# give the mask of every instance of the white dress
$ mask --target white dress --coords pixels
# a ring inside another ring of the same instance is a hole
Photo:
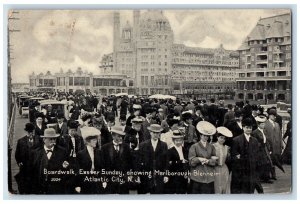
[[[212,145],[214,146],[216,151],[216,155],[219,159],[218,160],[218,164],[219,165],[215,166],[215,183],[214,181],[215,189],[215,193],[218,194],[230,194],[230,183],[231,181],[228,168],[225,162],[228,155],[228,146],[219,144],[218,142],[217,142]]]

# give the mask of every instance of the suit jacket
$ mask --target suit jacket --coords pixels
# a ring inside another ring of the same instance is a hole
[[[227,144],[230,148],[232,145],[232,141],[234,137],[238,136],[242,134],[243,134],[244,131],[243,131],[235,120],[234,120],[230,122],[224,127],[226,127],[232,132],[233,136],[233,138],[232,138],[228,138],[225,143],[226,146]]]
[[[254,193],[255,186],[257,182],[258,174],[257,164],[259,156],[258,157],[259,151],[259,144],[256,138],[250,136],[249,143],[246,139],[245,135],[243,133],[242,135],[235,137],[233,140],[231,151],[232,169],[231,193]]]
[[[196,128],[192,125],[188,124],[190,125],[186,126],[184,124],[185,129],[185,133],[184,140],[185,143],[194,143],[198,141],[198,137],[196,132]]]
[[[227,126],[227,124],[231,121],[235,119],[235,115],[234,111],[230,111],[226,112],[224,116],[224,120],[223,125],[226,126]]]
[[[183,162],[180,158],[179,154],[174,146],[169,149],[168,150],[168,157],[169,165],[168,169],[173,172],[183,172],[188,170],[188,162],[184,163]],[[184,147],[182,147],[182,150],[184,159],[188,161],[188,149]]]
[[[218,118],[218,106],[214,104],[212,104],[208,107],[208,111],[209,119],[212,124],[216,126],[216,125]]]
[[[258,161],[258,165],[262,166],[263,165],[269,165],[271,163],[270,158],[270,153],[269,155],[270,149],[270,142],[269,142],[267,137],[266,139],[266,143],[264,143],[264,140],[262,132],[258,129],[257,129],[252,132],[252,136],[257,139],[257,140],[259,144],[259,152],[258,157],[259,155]],[[265,130],[264,132],[265,136],[266,136]]]
[[[31,166],[32,172],[31,176],[33,191],[34,194],[64,194],[64,185],[65,179],[64,181],[65,176],[57,174],[49,174],[49,175],[44,172],[46,170],[50,171],[69,170],[64,168],[63,167],[63,162],[68,160],[68,156],[66,150],[62,147],[56,145],[53,150],[52,157],[48,160],[44,147],[44,145],[32,151],[32,161]],[[60,180],[56,180],[57,177]]]
[[[68,133],[68,129],[66,121],[65,123],[64,121],[61,128],[59,128],[59,124],[57,123],[55,126],[56,133],[61,135],[61,136],[69,134]]]
[[[117,153],[114,147],[114,145],[112,142],[102,146],[101,152],[102,154],[103,168],[106,170],[113,171],[113,170],[126,172],[132,167],[131,163],[132,165],[130,150],[129,145],[125,144],[127,143],[122,143],[119,147],[119,153]]]
[[[144,140],[143,134],[140,130],[138,133],[135,129],[131,128],[126,132],[124,139],[124,142],[129,145],[132,150],[136,148],[138,144],[142,143]],[[138,137],[136,137],[139,132],[138,140],[137,138]]]
[[[69,156],[71,155],[71,151],[74,151],[73,146],[72,140],[70,135],[66,134],[67,135],[59,136],[57,140],[57,144],[65,148]],[[83,138],[77,135],[74,136],[75,140],[75,153],[77,154],[80,150],[84,149],[85,145],[84,144]]]
[[[282,133],[279,124],[275,122],[274,121],[275,125],[274,128],[272,124],[268,119],[265,124],[265,135],[268,139],[270,141],[272,154],[274,154],[281,155],[282,145]]]
[[[146,128],[149,127],[151,124],[155,124],[154,123],[151,119],[149,123],[147,119],[146,118],[144,122],[143,120],[142,127],[142,129],[141,129],[143,133],[144,139],[145,140],[151,139],[151,136],[149,130]]]

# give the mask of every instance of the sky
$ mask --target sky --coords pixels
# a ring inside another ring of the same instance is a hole
[[[11,65],[12,83],[29,83],[29,76],[33,71],[35,74],[44,73],[49,69],[53,74],[61,70],[66,71],[69,69],[74,71],[81,66],[83,70],[97,74],[101,73],[98,67],[103,55],[113,52],[113,11],[109,10],[22,10],[17,14],[13,14],[13,17],[19,18],[19,20],[10,20],[9,25],[10,29],[16,29],[21,31],[12,33],[10,36],[12,64]],[[201,10],[163,10],[164,14],[170,22],[174,35],[174,43],[182,43],[188,46],[208,48],[215,48],[222,44],[225,49],[235,50],[240,46],[242,42],[255,26],[260,18],[272,16],[289,12],[289,10],[283,9],[227,9],[225,10],[207,9]],[[121,22],[121,27],[128,21],[132,24],[133,12],[128,10],[120,10]],[[142,10],[141,15],[146,11]]]

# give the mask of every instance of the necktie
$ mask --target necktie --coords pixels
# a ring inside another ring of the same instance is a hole
[[[119,145],[113,145],[115,146],[115,149],[118,153],[119,151]]]
[[[53,151],[51,149],[47,149],[49,150],[46,150],[47,155],[48,153],[52,153]]]
[[[50,159],[52,155],[52,151],[53,152],[51,149],[47,149],[49,150],[46,150],[47,158]]]

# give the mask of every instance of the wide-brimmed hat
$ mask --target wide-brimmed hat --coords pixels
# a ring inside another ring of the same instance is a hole
[[[98,129],[94,127],[90,127],[86,126],[82,128],[81,129],[81,134],[83,139],[85,140],[90,137],[97,137],[101,135],[100,129],[99,131]]]
[[[32,131],[36,128],[35,127],[32,123],[26,123],[24,130],[28,132],[34,132]]]
[[[111,130],[111,132],[122,136],[125,136],[125,132],[124,132],[122,127],[118,126],[113,126]]]
[[[56,138],[60,136],[60,134],[57,134],[54,128],[48,128],[44,130],[44,135],[39,136],[42,138]]]
[[[80,126],[79,122],[74,120],[69,120],[67,124],[67,126],[71,129],[77,129],[78,127],[79,126]]]
[[[222,126],[217,128],[217,132],[221,135],[222,135],[226,137],[233,137],[233,136],[232,132],[227,128]]]
[[[206,121],[200,121],[197,125],[196,127],[199,132],[204,135],[214,135],[216,132],[216,127],[212,124]]]
[[[179,130],[175,130],[173,131],[172,132],[172,136],[170,136],[174,139],[179,139],[184,137],[184,134],[183,136]]]
[[[263,115],[258,115],[260,116],[255,117],[255,120],[260,123],[262,123],[266,122],[267,118]]]
[[[148,130],[152,132],[157,132],[157,133],[162,131],[164,129],[160,126],[162,125],[154,124],[152,124],[148,127],[147,128]]]
[[[36,119],[41,117],[43,119],[45,117],[43,113],[39,112],[37,112],[36,114],[35,112],[35,117]]]

